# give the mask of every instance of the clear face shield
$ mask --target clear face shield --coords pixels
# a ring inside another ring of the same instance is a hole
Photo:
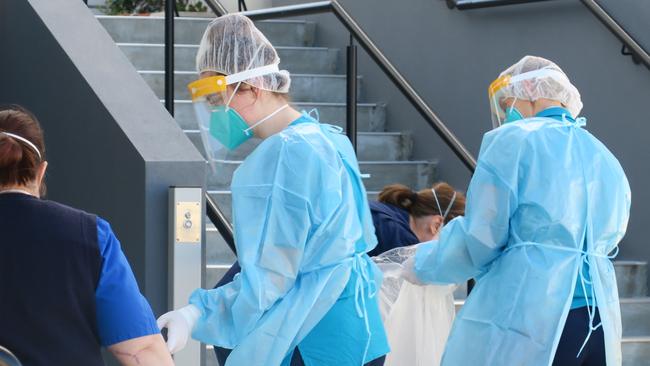
[[[506,122],[506,108],[501,103],[505,103],[507,86],[510,86],[511,75],[505,75],[498,78],[490,84],[488,91],[489,95],[491,113],[492,127],[496,129]]]
[[[243,81],[262,76],[278,71],[278,64],[265,66],[226,76],[221,75],[202,78],[187,85],[190,93],[202,140],[207,156],[212,164],[228,161],[239,161],[244,160],[246,156],[252,152],[259,142],[254,136],[253,129],[259,122],[250,126],[230,105]],[[235,86],[229,90],[227,86]]]
[[[504,124],[523,117],[514,107],[514,103],[518,100],[525,100],[533,102],[539,98],[534,96],[538,94],[535,90],[535,85],[539,85],[545,79],[551,79],[561,85],[565,85],[569,82],[565,75],[558,71],[550,69],[540,69],[512,76],[510,75],[502,75],[491,83],[488,89],[491,113],[492,127],[497,128]]]

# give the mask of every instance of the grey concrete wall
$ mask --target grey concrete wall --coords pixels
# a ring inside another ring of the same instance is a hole
[[[646,228],[650,211],[650,171],[647,166],[650,156],[648,141],[650,127],[647,106],[650,101],[650,71],[620,54],[621,44],[579,1],[556,1],[468,11],[449,10],[443,0],[411,0],[407,2],[388,0],[340,0],[344,6],[449,127],[476,155],[483,134],[491,127],[487,91],[488,84],[504,69],[528,53],[557,61],[581,92],[585,107],[582,113],[588,120],[588,129],[605,143],[620,160],[629,178],[633,193],[632,215],[628,233],[622,244],[619,259],[650,260],[650,247],[646,242],[649,233]],[[470,175],[367,56],[362,56],[358,67],[364,76],[364,101],[380,100],[388,102],[388,124],[390,130],[410,130],[415,132],[415,157],[420,158],[440,157],[440,178],[465,189]],[[310,17],[318,21],[317,44],[344,48],[348,41],[347,33],[332,15]],[[274,0],[275,6],[305,2],[297,0]],[[636,6],[649,10],[650,3],[636,1]]]
[[[48,198],[98,214],[109,221],[121,242],[141,289],[158,315],[167,310],[167,194],[169,186],[204,186],[205,164],[200,154],[161,105],[157,98],[87,8],[82,1],[62,0],[2,0],[0,7],[0,102],[21,104],[34,112],[40,120],[45,131],[49,169],[47,176]]]

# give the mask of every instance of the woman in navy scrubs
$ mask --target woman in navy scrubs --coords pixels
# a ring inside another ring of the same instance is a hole
[[[379,195],[378,201],[369,203],[378,241],[378,245],[368,255],[376,256],[394,248],[411,245],[432,240],[444,224],[456,217],[464,214],[465,204],[465,195],[456,191],[447,183],[439,182],[430,189],[424,189],[417,192],[403,185],[396,184],[385,187]]]
[[[104,366],[100,349],[106,346],[122,365],[147,365],[164,366],[173,364],[148,302],[141,294],[131,269],[109,224],[97,216],[41,198],[44,192],[43,180],[47,166],[43,133],[37,119],[25,109],[16,106],[0,110],[0,345],[10,349],[25,366],[56,365]]]

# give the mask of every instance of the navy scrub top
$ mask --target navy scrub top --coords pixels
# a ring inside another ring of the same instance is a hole
[[[372,257],[378,255],[394,248],[412,245],[420,242],[411,229],[409,223],[409,214],[406,210],[390,204],[372,201],[370,204],[371,213],[375,229],[375,233],[378,240],[378,244],[368,255]]]

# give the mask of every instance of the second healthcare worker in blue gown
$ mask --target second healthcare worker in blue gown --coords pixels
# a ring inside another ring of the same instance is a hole
[[[383,364],[383,357],[389,350],[375,295],[380,285],[381,273],[365,253],[374,248],[377,242],[356,158],[349,140],[333,127],[325,125],[289,107],[287,100],[290,82],[289,72],[278,70],[279,59],[275,49],[247,17],[235,14],[218,18],[208,26],[197,55],[197,66],[201,79],[189,85],[205,143],[217,174],[225,175],[226,160],[244,160],[234,174],[231,184],[236,247],[242,271],[231,283],[212,290],[197,289],[189,299],[190,305],[162,316],[158,324],[169,329],[168,345],[173,353],[183,347],[190,331],[193,339],[233,350],[225,366],[270,366],[289,365],[297,347],[304,364],[308,366]],[[251,153],[247,153],[252,135],[262,140]]]
[[[476,286],[455,320],[442,361],[443,366],[556,365],[566,366],[621,365],[621,318],[615,274],[611,260],[627,228],[631,196],[627,179],[618,161],[604,145],[584,128],[584,119],[577,117],[582,107],[579,93],[559,67],[548,60],[527,56],[507,70],[490,87],[491,104],[496,129],[487,133],[483,140],[476,170],[469,187],[465,216],[454,219],[442,230],[439,240],[423,244],[416,253],[414,280],[429,283],[461,283],[472,277],[478,278]]]

